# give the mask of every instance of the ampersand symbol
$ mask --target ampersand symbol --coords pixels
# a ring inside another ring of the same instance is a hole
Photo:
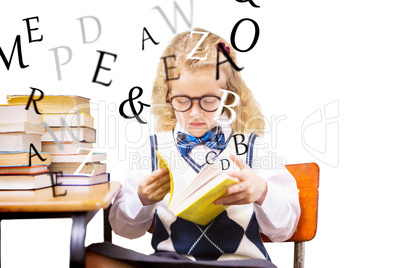
[[[252,1],[254,0],[235,0],[238,2],[242,3],[249,2],[252,6],[256,8],[260,8],[261,7],[257,5]]]
[[[143,106],[151,107],[149,106],[151,105],[143,103],[140,101],[137,102],[140,104],[140,109],[138,113],[137,112],[134,106],[133,100],[137,99],[138,98],[142,95],[143,91],[141,87],[137,87],[137,86],[131,89],[129,93],[129,98],[121,103],[119,110],[120,115],[125,118],[128,119],[136,118],[137,119],[139,123],[144,124],[148,123],[144,121],[139,117],[143,109]],[[133,116],[127,116],[124,112],[124,105],[128,102],[129,102],[132,113],[133,111]],[[139,91],[138,95],[134,98],[133,97],[133,91],[137,88]]]

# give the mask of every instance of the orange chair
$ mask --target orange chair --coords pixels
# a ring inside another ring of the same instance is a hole
[[[317,228],[318,206],[319,171],[319,166],[315,163],[305,163],[301,164],[286,165],[286,167],[293,176],[295,177],[299,191],[299,198],[301,209],[300,219],[294,235],[286,242],[294,242],[294,268],[303,268],[304,266],[305,251],[304,242],[312,240],[315,237]],[[272,242],[269,238],[262,234],[262,238],[264,242]]]
[[[304,163],[302,164],[298,164],[286,165],[286,167],[293,176],[295,177],[299,191],[299,199],[301,207],[301,214],[299,222],[294,235],[288,240],[285,242],[294,242],[294,268],[304,268],[304,259],[305,255],[304,250],[304,242],[312,240],[315,236],[317,228],[318,204],[319,171],[319,166],[315,163]],[[112,238],[110,225],[108,221],[109,208],[104,211],[104,239],[111,242]],[[263,242],[272,242],[269,238],[262,234],[261,235]],[[151,227],[148,231],[152,233],[153,227],[153,223]]]

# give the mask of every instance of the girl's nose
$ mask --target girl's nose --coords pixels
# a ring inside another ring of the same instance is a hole
[[[194,99],[193,104],[190,110],[190,114],[188,115],[193,116],[201,115],[202,114],[202,110],[199,104],[199,101],[195,101]]]

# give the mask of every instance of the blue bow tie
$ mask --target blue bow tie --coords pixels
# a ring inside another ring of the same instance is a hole
[[[220,126],[215,126],[202,137],[201,138],[197,138],[185,133],[179,131],[177,137],[177,141],[178,147],[180,151],[183,156],[187,156],[194,147],[199,144],[206,144],[209,148],[223,150],[225,147],[225,139]]]

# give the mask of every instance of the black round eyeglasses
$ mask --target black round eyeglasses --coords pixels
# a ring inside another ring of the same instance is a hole
[[[171,104],[174,110],[180,112],[185,112],[192,108],[193,102],[193,100],[198,100],[201,109],[207,112],[212,112],[216,111],[219,107],[221,98],[217,96],[213,95],[207,95],[200,97],[191,97],[184,95],[177,95],[170,98],[166,98],[166,102]]]

